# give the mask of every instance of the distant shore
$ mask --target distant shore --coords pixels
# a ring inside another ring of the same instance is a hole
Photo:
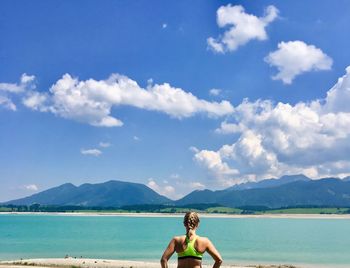
[[[0,212],[0,215],[46,215],[69,216],[112,216],[135,217],[183,217],[183,213],[147,213],[143,212],[137,213],[121,212]],[[350,220],[350,214],[266,214],[268,213],[262,214],[247,215],[237,214],[227,214],[205,213],[200,213],[200,216],[204,218],[277,218],[300,219],[345,219]]]
[[[96,259],[76,258],[54,258],[36,259],[32,259],[9,261],[0,261],[0,267],[5,268],[9,268],[32,267],[34,266],[39,267],[67,267],[96,268],[151,268],[159,268],[160,264],[156,262],[131,261],[125,260],[112,260]],[[249,265],[245,266],[237,265],[224,265],[220,267],[224,268],[287,268],[306,268],[311,266],[278,265],[268,265]],[[170,262],[169,265],[170,268],[176,268],[176,262]],[[203,265],[203,268],[208,268],[213,267],[210,265]]]

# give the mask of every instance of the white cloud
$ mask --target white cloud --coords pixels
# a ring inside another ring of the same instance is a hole
[[[153,180],[155,179],[149,178],[148,181],[147,186],[156,191],[156,189],[157,191],[159,187],[158,184]]]
[[[219,41],[218,41],[212,37],[209,37],[207,40],[208,47],[212,49],[214,51],[218,53],[224,53],[225,51],[224,45]]]
[[[293,80],[296,76],[306,72],[321,70],[330,70],[333,62],[331,58],[327,54],[323,53],[321,49],[317,48],[313,45],[308,45],[301,41],[291,41],[287,42],[280,42],[276,51],[269,53],[265,60],[270,66],[274,66],[278,68],[278,73],[272,77],[275,80],[282,80],[286,84],[291,84]]]
[[[20,80],[22,85],[27,85],[35,81],[36,77],[33,75],[28,75],[25,73],[23,74],[22,75]]]
[[[243,7],[239,5],[234,6],[230,5],[220,7],[217,11],[217,23],[220,28],[228,28],[222,35],[217,38],[209,37],[207,41],[209,48],[218,53],[223,53],[227,51],[232,51],[252,40],[267,40],[267,34],[265,28],[278,17],[278,9],[271,5],[265,9],[265,13],[263,17],[258,17],[254,15],[246,13]]]
[[[181,179],[179,175],[177,174],[173,174],[170,176],[173,182],[172,184],[167,180],[162,180],[162,183],[157,182],[154,178],[149,178],[147,184],[147,186],[154,190],[155,191],[160,194],[168,197],[174,200],[178,199],[182,197],[192,191],[198,189],[204,189],[205,185],[201,182],[197,181],[193,181],[186,179]],[[173,186],[176,185],[176,187]]]
[[[214,131],[217,133],[222,134],[230,134],[242,132],[244,125],[237,123],[239,124],[233,123],[228,123],[227,121],[223,121],[221,124],[220,128],[218,128]]]
[[[209,90],[209,94],[213,96],[219,96],[221,93],[222,91],[223,90],[214,88]]]
[[[23,91],[23,87],[22,86],[15,83],[0,83],[0,91],[5,91],[14,93],[18,93]]]
[[[13,93],[20,93],[26,90],[30,85],[33,86],[32,83],[34,82],[35,78],[36,77],[32,75],[28,75],[25,73],[21,75],[20,82],[21,83],[0,83],[0,91],[5,91]]]
[[[203,166],[223,185],[227,184],[227,182],[231,180],[229,178],[239,173],[238,170],[230,168],[228,164],[229,163],[224,162],[219,152],[212,151],[208,150],[201,150],[194,155],[194,160],[198,163]]]
[[[173,186],[167,185],[164,187],[164,191],[169,195],[175,193],[175,188]]]
[[[189,185],[191,188],[196,189],[204,189],[205,187],[205,185],[200,182],[190,182]]]
[[[163,186],[160,186],[153,178],[149,178],[148,181],[147,186],[155,191],[160,194],[166,196],[170,198],[177,198],[178,196],[176,192],[174,187],[170,185],[167,184]]]
[[[80,81],[66,73],[62,78],[57,81],[50,89],[50,92],[45,94],[37,92],[33,92],[23,100],[23,103],[30,108],[44,112],[51,112],[59,116],[96,126],[112,127],[123,125],[122,121],[112,116],[111,111],[112,107],[117,106],[126,105],[152,111],[157,111],[165,113],[174,118],[183,118],[192,116],[198,113],[204,113],[211,117],[225,116],[233,112],[233,107],[228,101],[214,102],[199,99],[191,93],[178,88],[174,88],[167,83],[161,84],[148,84],[147,88],[141,88],[136,81],[132,80],[128,77],[117,74],[112,74],[107,80],[99,80],[89,79],[85,81]]]
[[[133,136],[133,140],[138,141],[140,141],[140,138],[137,136]]]
[[[20,82],[18,83],[0,83],[0,106],[2,106],[7,109],[14,111],[18,110],[15,104],[9,95],[20,94],[32,89],[35,89],[35,83],[34,85],[35,76],[29,75],[25,73],[21,75]]]
[[[29,108],[43,112],[51,111],[50,110],[50,108],[44,104],[48,101],[48,97],[47,94],[43,93],[35,92],[29,92],[26,97],[25,96],[22,100],[23,104]]]
[[[325,106],[326,111],[329,112],[333,112],[337,113],[342,112],[350,113],[350,104],[349,106],[350,100],[350,67],[349,65],[346,69],[346,75],[340,78],[339,79],[336,85],[327,92],[327,96]]]
[[[206,185],[201,181],[197,181],[189,179],[181,178],[176,178],[176,180],[174,180],[174,182],[176,186],[176,192],[178,193],[177,198],[180,198],[186,195],[194,190],[205,189],[206,187]]]
[[[103,148],[107,148],[111,146],[113,144],[106,142],[101,142],[100,141],[99,146]]]
[[[38,186],[34,184],[29,184],[31,185],[24,185],[24,187],[26,190],[33,191],[38,191],[39,190]]]
[[[236,107],[230,122],[224,121],[215,132],[223,134],[233,134],[234,143],[224,145],[216,151],[212,150],[199,150],[194,152],[194,159],[210,171],[213,177],[222,185],[263,178],[278,177],[287,174],[295,174],[302,173],[313,178],[318,178],[326,176],[336,176],[343,177],[350,174],[350,123],[350,96],[350,68],[348,66],[346,75],[340,78],[334,87],[329,90],[325,98],[307,103],[301,102],[294,105],[280,102],[276,104],[268,100],[259,100],[252,102],[245,100]]]
[[[102,153],[102,151],[98,149],[81,149],[81,154],[86,155],[96,156],[96,157],[101,155]]]
[[[0,106],[1,106],[9,110],[16,111],[17,109],[16,105],[15,105],[11,99],[6,96],[4,96],[0,95]]]

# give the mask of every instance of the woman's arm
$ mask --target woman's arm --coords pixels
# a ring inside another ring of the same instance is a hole
[[[223,260],[220,254],[212,243],[208,238],[207,240],[207,245],[206,250],[211,256],[214,260],[215,262],[213,266],[213,268],[219,268],[221,265]]]
[[[175,251],[175,243],[176,241],[174,237],[170,242],[168,246],[165,250],[162,256],[160,261],[161,265],[162,268],[168,268],[168,261],[171,256],[172,256]]]

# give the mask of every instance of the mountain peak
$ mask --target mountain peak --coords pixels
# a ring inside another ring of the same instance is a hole
[[[298,181],[310,181],[311,179],[306,176],[302,174],[297,174],[295,175],[285,175],[281,177],[278,179],[275,178],[265,179],[255,182],[248,182],[240,184],[235,185],[228,188],[224,191],[238,190],[241,190],[261,188],[266,188],[275,187],[286,184]]]
[[[114,207],[118,207],[127,205],[150,204],[156,204],[171,203],[172,201],[164,196],[160,195],[145,185],[139,183],[135,183],[119,181],[106,181],[108,182],[94,184],[88,183],[83,184],[78,187],[70,183],[66,183],[61,185],[35,194],[31,196],[6,202],[5,204],[22,205],[29,205],[35,203],[46,205],[74,205]]]
[[[257,206],[263,206],[271,208],[310,206],[323,206],[346,207],[350,206],[350,183],[336,178],[325,178],[317,180],[312,180],[303,175],[299,177],[298,176],[286,177],[282,180],[276,179],[265,180],[254,184],[250,184],[249,188],[238,189],[229,189],[222,191],[207,192],[203,191],[197,192],[193,192],[177,201],[176,204],[181,205],[200,203],[214,203],[232,207]],[[247,187],[247,183],[242,186]]]
[[[279,180],[288,181],[288,182],[301,181],[307,181],[312,180],[303,174],[297,174],[295,175],[285,175],[279,178]]]
[[[350,176],[343,178],[343,181],[348,182],[350,182]]]
[[[69,188],[75,188],[76,186],[74,184],[70,183],[65,183],[59,186],[56,187]]]

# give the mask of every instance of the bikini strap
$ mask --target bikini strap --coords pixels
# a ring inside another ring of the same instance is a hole
[[[193,245],[198,236],[196,234],[195,236],[191,241],[187,235],[186,236],[186,241],[185,239],[186,243],[187,244],[192,243]]]

